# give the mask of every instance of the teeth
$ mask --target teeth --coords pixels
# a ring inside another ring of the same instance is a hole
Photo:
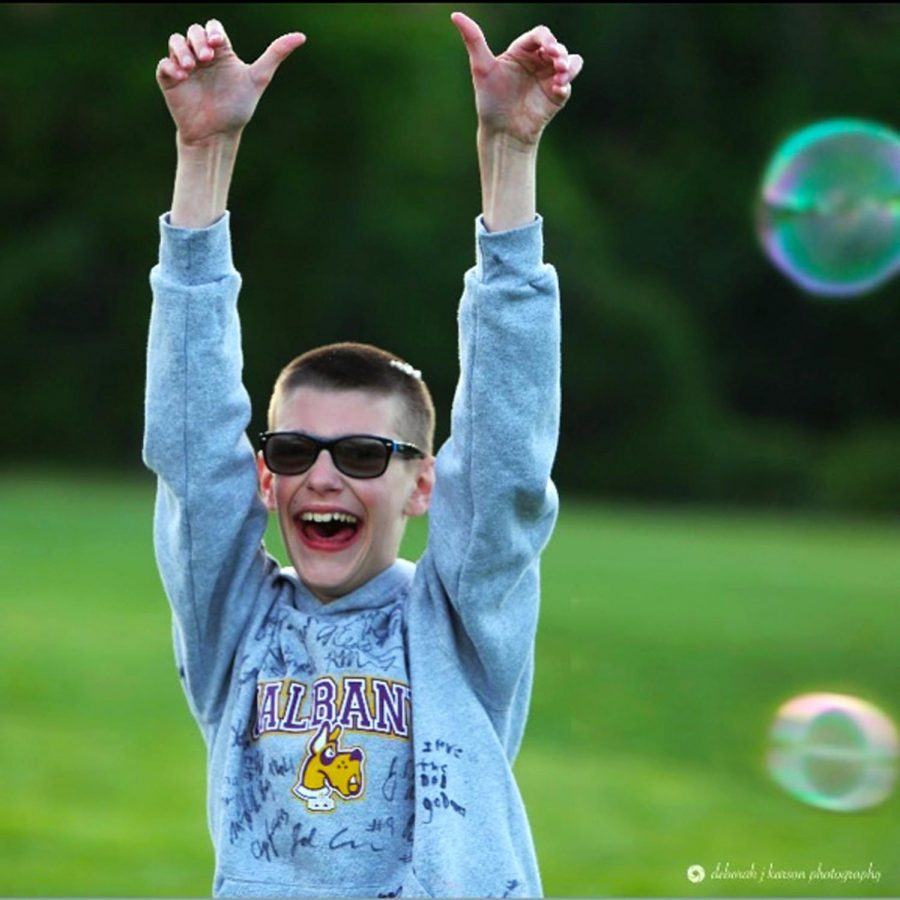
[[[301,516],[302,521],[307,522],[327,523],[334,522],[341,522],[354,524],[358,521],[357,517],[350,514],[339,512],[318,513],[314,512],[304,512]]]

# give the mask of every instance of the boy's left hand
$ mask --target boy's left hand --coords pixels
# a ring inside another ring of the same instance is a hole
[[[495,57],[489,47],[481,29],[476,22],[461,12],[454,12],[450,17],[466,44],[474,83],[479,124],[486,136],[504,134],[526,145],[537,144],[544,128],[567,101],[571,93],[571,83],[581,70],[584,61],[579,54],[570,54],[546,26],[538,26],[515,40],[505,52]]]

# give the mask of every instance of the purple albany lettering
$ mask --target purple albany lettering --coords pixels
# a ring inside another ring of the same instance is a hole
[[[283,684],[280,680],[273,682],[264,682],[257,685],[257,699],[258,713],[256,731],[260,734],[278,729],[279,723],[279,698]]]
[[[305,717],[299,717],[300,708],[306,692],[306,685],[301,682],[290,681],[288,685],[288,699],[283,719],[281,723],[280,730],[285,732],[292,733],[304,732],[310,729],[309,720]]]
[[[311,728],[316,728],[323,722],[332,722],[335,718],[335,700],[337,689],[335,682],[328,676],[317,679],[312,685],[312,712],[309,723]]]
[[[366,679],[346,677],[342,680],[343,693],[339,721],[342,726],[349,729],[364,731],[372,731],[372,719],[366,700]]]
[[[339,684],[328,675],[316,679],[310,687],[306,683],[285,679],[257,683],[256,710],[252,716],[250,736],[254,741],[266,733],[298,734],[317,729],[324,723],[339,724],[346,730],[383,734],[401,738],[409,738],[410,688],[402,683],[365,676],[343,677]]]
[[[376,715],[375,730],[380,732],[393,734],[399,737],[409,737],[408,721],[409,687],[403,684],[377,679],[372,679]]]

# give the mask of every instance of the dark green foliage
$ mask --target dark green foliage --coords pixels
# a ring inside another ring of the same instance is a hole
[[[465,53],[444,4],[302,5],[11,5],[0,8],[0,38],[5,66],[0,288],[5,418],[0,457],[131,467],[139,460],[144,349],[149,303],[147,276],[156,254],[156,217],[168,207],[174,166],[173,128],[153,77],[170,33],[219,14],[243,57],[255,57],[279,32],[303,29],[310,39],[278,73],[245,137],[231,198],[236,262],[244,277],[242,301],[247,382],[261,427],[271,384],[284,362],[313,345],[343,339],[370,341],[396,351],[424,370],[438,404],[438,438],[445,437],[456,370],[455,305],[473,251],[472,222],[479,209],[474,110]],[[896,126],[896,7],[867,5],[693,6],[689,5],[485,4],[465,8],[482,23],[495,53],[528,27],[543,21],[587,61],[570,105],[547,132],[540,162],[539,208],[547,220],[547,258],[559,268],[564,294],[564,426],[557,476],[562,485],[607,495],[833,506],[897,512],[896,456],[883,441],[858,436],[895,430],[900,412],[900,300],[896,283],[854,301],[823,301],[800,294],[763,259],[753,231],[753,202],[767,158],[787,133],[822,118],[853,115]],[[55,435],[48,442],[21,442],[22,433]]]

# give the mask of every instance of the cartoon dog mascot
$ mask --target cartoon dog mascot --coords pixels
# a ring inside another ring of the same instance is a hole
[[[316,812],[331,811],[336,806],[330,795],[335,792],[344,800],[360,799],[364,789],[364,751],[357,747],[341,750],[339,743],[342,728],[338,724],[329,733],[329,723],[324,722],[309,743],[307,754],[300,766],[298,780],[292,789],[293,793],[307,804],[307,810]]]

